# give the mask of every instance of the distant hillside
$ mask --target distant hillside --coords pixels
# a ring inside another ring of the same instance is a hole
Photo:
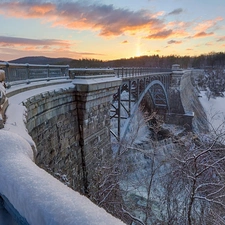
[[[61,58],[50,58],[42,56],[34,57],[25,57],[10,61],[11,62],[16,63],[45,64],[43,65],[49,64],[68,65],[72,68],[86,68],[113,67],[141,67],[164,68],[170,68],[174,64],[179,64],[183,68],[214,68],[225,68],[225,52],[220,52],[218,53],[213,53],[205,54],[198,56],[184,56],[172,55],[166,56],[152,55],[148,56],[148,55],[138,57],[124,58],[119,59],[115,60],[106,61],[95,59],[89,59],[85,58],[81,59]]]
[[[38,64],[53,64],[51,65],[58,64],[62,64],[62,65],[66,64],[66,65],[70,63],[73,60],[69,58],[50,58],[42,56],[32,56],[30,57],[25,57],[9,61],[9,62],[14,63],[20,63],[25,64],[23,63]]]

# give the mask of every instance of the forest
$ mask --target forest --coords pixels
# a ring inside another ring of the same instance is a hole
[[[197,56],[177,56],[179,55],[162,56],[156,55],[135,57],[118,59],[116,60],[105,61],[94,59],[87,59],[71,60],[69,63],[70,67],[82,67],[80,68],[89,67],[142,67],[165,68],[171,68],[171,65],[176,64],[180,64],[181,68],[198,68],[202,69],[209,68],[216,68],[220,67],[220,68],[225,66],[225,52],[221,52],[217,53],[213,52],[212,53],[204,54]],[[64,62],[59,62],[62,63]]]
[[[211,68],[223,68],[225,65],[225,52],[213,52],[206,54],[202,54],[198,56],[193,56],[185,55],[187,56],[171,55],[167,56],[153,55],[145,55],[138,57],[123,58],[119,59],[111,60],[106,61],[102,60],[86,58],[79,59],[65,58],[52,58],[41,56],[24,57],[10,61],[8,62],[12,63],[17,63],[42,64],[46,64],[53,65],[51,64],[64,65],[68,65],[72,68],[97,68],[104,67],[143,67],[162,68],[171,69],[172,64],[179,64],[183,69],[192,68],[200,69]]]

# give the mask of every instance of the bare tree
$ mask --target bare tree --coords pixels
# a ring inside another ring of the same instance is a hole
[[[199,136],[191,132],[184,132],[178,136],[167,132],[163,127],[163,121],[154,113],[144,119],[145,124],[148,124],[151,131],[149,138],[141,143],[137,143],[133,140],[138,136],[135,131],[128,144],[124,145],[120,154],[116,154],[108,160],[102,161],[102,164],[96,167],[95,187],[90,194],[93,201],[95,202],[130,225],[155,225],[159,224],[176,225],[184,224],[189,225],[196,225],[225,224],[225,168],[224,164],[225,158],[225,149],[222,142],[224,134],[220,129],[215,129],[215,135],[211,136],[207,135]],[[140,120],[138,126],[142,126]]]
[[[175,166],[178,180],[179,179],[183,181],[179,183],[183,186],[183,195],[186,199],[184,204],[185,210],[186,223],[189,225],[200,224],[210,224],[209,215],[219,215],[222,219],[225,214],[225,172],[224,162],[225,158],[225,149],[221,144],[217,142],[217,138],[208,143],[201,142],[201,140],[191,133],[188,139],[186,138],[183,144],[186,147],[179,151],[179,155],[175,156],[176,164]]]

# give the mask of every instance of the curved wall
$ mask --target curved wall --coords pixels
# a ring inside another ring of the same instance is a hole
[[[23,103],[27,111],[26,122],[26,127],[29,133],[36,145],[37,150],[36,161],[37,165],[41,167],[74,189],[80,192],[91,196],[95,195],[95,191],[99,184],[96,180],[96,174],[103,171],[101,166],[104,160],[110,161],[112,154],[110,138],[110,109],[112,97],[117,90],[121,80],[113,76],[103,77],[91,77],[75,79],[71,85],[64,88],[58,88],[45,92],[42,91],[32,97],[26,99]]]
[[[27,109],[27,122],[26,126],[30,135],[36,144],[37,149],[36,164],[52,174],[54,176],[66,183],[75,190],[81,191],[83,185],[82,181],[83,177],[81,150],[79,143],[80,136],[78,126],[78,122],[76,104],[74,94],[74,88],[62,89],[55,91],[48,92],[40,94],[28,99],[24,104]]]

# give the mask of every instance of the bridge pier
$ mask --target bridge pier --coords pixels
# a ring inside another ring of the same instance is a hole
[[[111,157],[112,152],[111,148],[110,133],[110,108],[113,94],[116,93],[121,83],[121,79],[115,77],[114,71],[110,69],[103,70],[93,69],[70,69],[70,77],[73,78],[73,83],[75,86],[75,93],[74,91],[77,107],[77,113],[80,136],[80,141],[82,160],[82,164],[84,172],[84,192],[88,194],[95,189],[94,184],[94,177],[103,160]]]
[[[181,97],[181,89],[180,85],[182,77],[184,73],[184,71],[182,70],[175,70],[177,71],[173,71],[171,75],[171,82],[168,95],[170,104],[170,112],[166,114],[166,123],[180,125],[184,126],[187,130],[192,130],[192,120],[194,116],[195,115],[191,112],[189,113],[185,113]]]
[[[169,89],[168,98],[169,96],[170,108],[170,113],[183,114],[185,113],[184,110],[181,100],[180,93],[180,86],[181,78],[183,74],[183,71],[173,71],[171,75],[171,83]]]

